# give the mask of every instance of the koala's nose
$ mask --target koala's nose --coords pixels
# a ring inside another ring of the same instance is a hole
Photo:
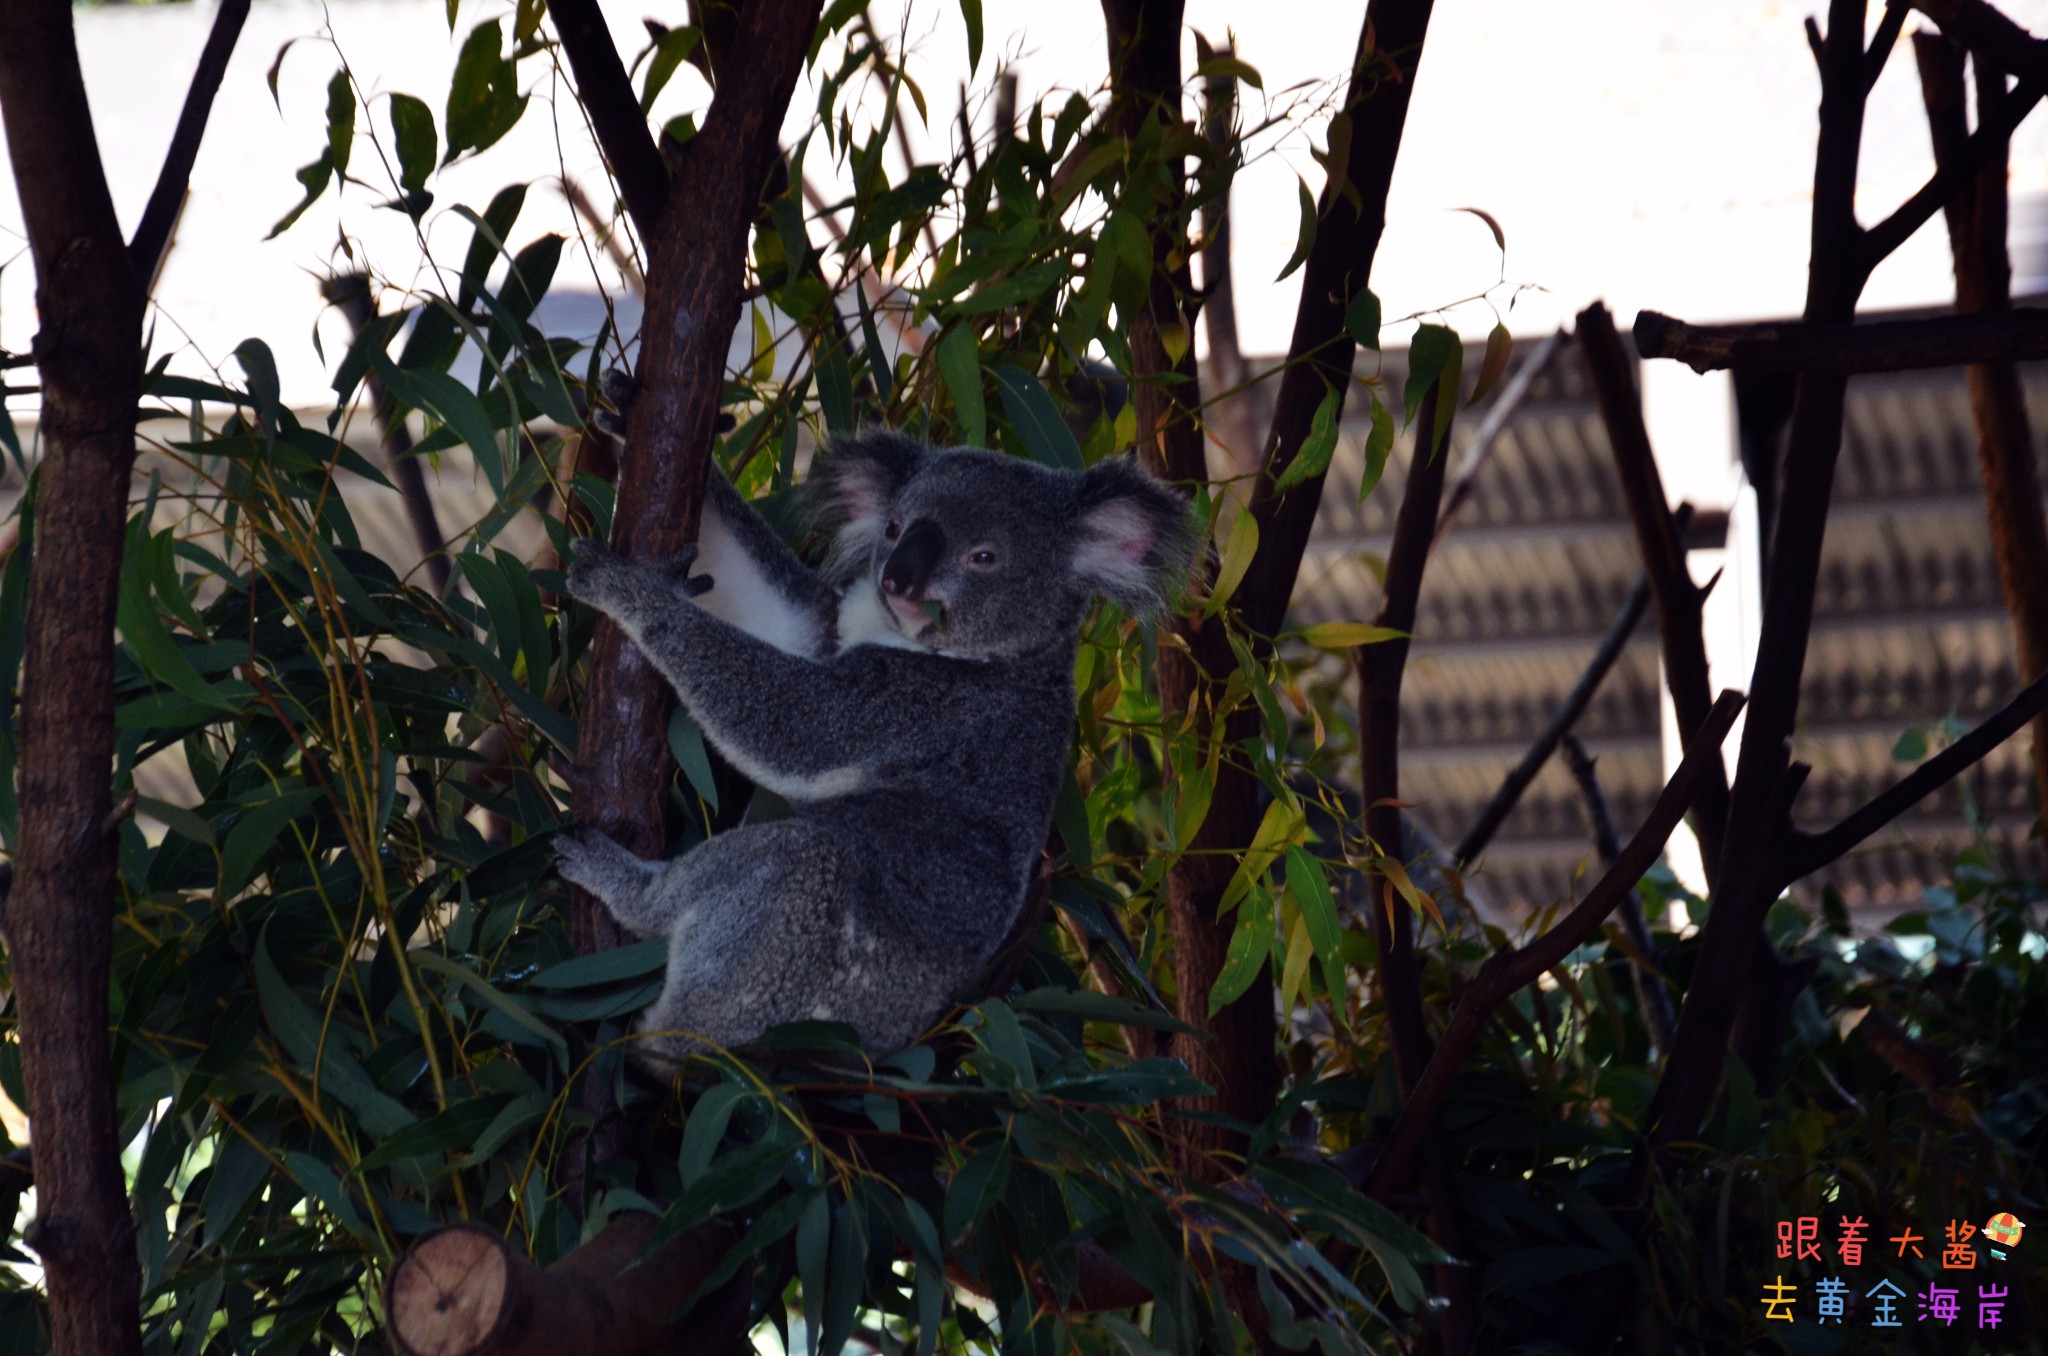
[[[944,532],[935,522],[920,520],[909,527],[899,539],[883,567],[882,586],[887,593],[914,601],[921,598],[934,567],[945,552]]]

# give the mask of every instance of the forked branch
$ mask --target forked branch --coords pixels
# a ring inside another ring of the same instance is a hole
[[[1641,828],[1582,901],[1558,923],[1527,945],[1491,956],[1462,994],[1452,1020],[1408,1100],[1368,1180],[1367,1193],[1380,1200],[1408,1177],[1410,1165],[1464,1061],[1494,1010],[1512,994],[1555,966],[1595,931],[1654,862],[1697,793],[1704,776],[1720,767],[1721,746],[1745,698],[1730,690],[1718,698]]]

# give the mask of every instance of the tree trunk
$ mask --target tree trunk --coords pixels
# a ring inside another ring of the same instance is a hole
[[[732,42],[754,78],[721,88],[697,137],[672,153],[674,190],[661,196],[654,216],[644,185],[628,196],[648,242],[647,294],[637,375],[641,389],[629,412],[626,444],[620,466],[612,545],[628,558],[662,560],[695,538],[725,377],[728,343],[739,318],[747,233],[778,150],[777,133],[819,16],[820,0],[756,0],[745,7]],[[609,620],[601,622],[593,647],[579,742],[576,794],[579,819],[645,857],[666,852],[665,792],[671,773],[665,730],[673,700],[665,681]],[[577,950],[586,954],[620,945],[627,936],[598,900],[579,890],[571,919]],[[592,98],[588,49],[572,49],[586,102]],[[615,166],[630,157],[615,148],[619,133],[605,142]]]
[[[112,637],[140,389],[144,294],[108,194],[77,57],[69,0],[10,0],[0,7],[0,107],[36,270],[41,327],[34,348],[43,387],[41,442],[21,700],[22,735],[15,881],[5,917],[36,1173],[37,1217],[27,1236],[44,1266],[54,1349],[62,1353],[137,1353],[139,1272],[120,1164],[108,1038],[111,931],[116,895],[115,840],[110,823],[114,701]]]
[[[752,1277],[745,1266],[721,1291],[705,1297],[681,1322],[671,1317],[677,1306],[717,1269],[732,1241],[723,1229],[700,1226],[642,1257],[659,1221],[649,1214],[621,1215],[596,1236],[543,1270],[494,1232],[466,1222],[421,1236],[393,1271],[387,1288],[386,1319],[397,1348],[408,1356],[552,1356],[572,1352],[602,1352],[609,1356],[659,1356],[678,1351],[718,1352],[741,1349]]]
[[[2024,396],[2015,365],[2010,361],[1972,364],[1966,371],[1977,434],[1980,474],[1986,491],[1988,524],[2004,598],[2012,619],[2021,681],[2048,671],[2048,522],[2044,522],[2042,490]],[[2010,269],[2007,247],[2009,145],[2004,144],[1964,190],[1945,206],[1956,280],[1956,310],[1962,314],[2010,312]],[[1913,41],[1938,165],[1955,161],[1967,136],[1964,111],[1963,49],[1936,34],[1917,34]],[[2048,714],[2033,722],[2031,749],[2039,806],[2048,815]],[[1993,107],[2006,96],[2005,76],[1973,59],[1980,107]]]
[[[1216,1089],[1216,1098],[1203,1108],[1254,1122],[1270,1111],[1279,1086],[1270,970],[1211,1020],[1207,998],[1225,960],[1234,921],[1217,916],[1218,902],[1259,820],[1255,781],[1226,761],[1219,768],[1209,811],[1196,838],[1168,873],[1166,892],[1181,1019],[1203,1034],[1174,1037],[1172,1049],[1194,1075]],[[1185,185],[1171,167],[1162,167],[1153,211],[1150,305],[1131,326],[1133,365],[1131,397],[1136,407],[1139,455],[1150,471],[1191,488],[1208,482],[1205,440],[1198,414],[1200,391],[1186,302],[1194,290],[1179,227],[1185,213]],[[1179,124],[1181,0],[1104,0],[1119,131],[1133,141],[1153,119]],[[1217,693],[1235,666],[1222,617],[1183,617],[1174,624],[1179,643],[1160,646],[1158,664],[1163,717],[1169,725],[1206,729]],[[1242,1149],[1241,1139],[1210,1123],[1187,1122],[1176,1147],[1185,1171],[1215,1180],[1227,1172],[1216,1152]],[[1255,733],[1255,711],[1232,718],[1224,737],[1233,742]]]

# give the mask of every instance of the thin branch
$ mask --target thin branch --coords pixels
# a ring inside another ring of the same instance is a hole
[[[2048,672],[2033,680],[1994,714],[1892,786],[1824,832],[1798,836],[1785,868],[1784,880],[1787,884],[1835,861],[1979,761],[2048,708]]]
[[[1334,169],[1319,198],[1317,234],[1302,270],[1302,288],[1271,424],[1259,454],[1268,473],[1255,480],[1251,506],[1260,527],[1260,548],[1236,595],[1246,624],[1256,635],[1272,635],[1283,619],[1318,508],[1325,476],[1318,474],[1276,497],[1274,485],[1301,447],[1329,390],[1336,390],[1339,418],[1349,387],[1357,345],[1343,323],[1350,300],[1368,287],[1384,227],[1386,201],[1433,8],[1432,0],[1369,0],[1344,104],[1351,139],[1340,173]]]
[[[156,183],[128,248],[138,278],[148,287],[157,272],[188,191],[190,176],[217,92],[250,8],[250,0],[222,0],[200,57]]]
[[[2021,308],[2008,311],[1835,325],[1782,322],[1722,325],[1694,325],[1654,311],[1639,312],[1633,333],[1643,358],[1671,358],[1702,372],[1727,369],[1844,375],[1927,369],[1982,362],[2023,361],[2048,357],[2048,308]]]
[[[2025,394],[2015,363],[1971,364],[1966,373],[1977,440],[1978,464],[1986,498],[1986,520],[2002,592],[2012,623],[2020,676],[2048,672],[2048,528]],[[1957,194],[1945,210],[1956,279],[1956,306],[1959,313],[1996,313],[2010,309],[2008,154],[1993,155],[1967,192]],[[1952,156],[1967,137],[1964,48],[1945,36],[1922,32],[1913,41],[1937,166]],[[2048,716],[2035,721],[2031,752],[2037,790],[2043,810],[2048,812]],[[1980,56],[1973,60],[1979,106],[1989,106],[2004,95],[2006,76]]]
[[[1907,0],[1887,0],[1887,7],[1865,55],[1864,68],[1864,81],[1866,93],[1872,88],[1881,74],[1896,43],[1911,7]]]
[[[1672,699],[1681,739],[1688,739],[1704,719],[1713,700],[1710,670],[1702,630],[1703,591],[1692,582],[1679,518],[1670,511],[1629,361],[1604,304],[1596,303],[1579,313],[1577,326],[1582,356],[1594,387],[1643,563],[1656,599],[1666,683]],[[1716,879],[1730,805],[1725,772],[1712,771],[1702,783],[1701,799],[1694,809],[1694,824],[1710,884]]]
[[[1859,243],[1860,264],[1866,276],[1938,211],[2008,142],[2012,133],[2048,90],[2048,78],[2030,68],[2007,96],[1981,122],[1957,155],[1939,167],[1926,184],[1888,217],[1863,232]]]
[[[1432,552],[1450,529],[1453,520],[1472,496],[1479,475],[1498,440],[1540,376],[1569,337],[1568,331],[1561,327],[1541,342],[1495,399],[1481,423],[1446,493],[1431,547]]]
[[[615,219],[608,219],[600,215],[587,194],[575,180],[565,177],[559,182],[564,197],[589,229],[597,234],[600,244],[618,268],[628,287],[637,295],[645,293],[645,278],[627,240],[623,240]]]
[[[596,0],[549,0],[548,7],[577,83],[577,91],[643,241],[652,241],[669,196],[669,171],[656,144]]]
[[[419,458],[412,455],[413,443],[394,396],[385,387],[373,364],[363,378],[387,466],[396,478],[416,543],[429,572],[436,596],[446,596],[451,575],[451,564],[433,500]],[[360,339],[365,330],[377,320],[366,277],[360,273],[340,274],[323,282],[321,289],[324,298],[342,312],[354,338]]]
[[[1359,685],[1360,765],[1365,833],[1379,851],[1399,860],[1405,844],[1399,800],[1399,719],[1400,697],[1423,578],[1439,519],[1451,443],[1447,426],[1441,444],[1432,449],[1439,407],[1456,408],[1458,390],[1440,377],[1425,392],[1411,426],[1413,440],[1408,475],[1390,549],[1378,624],[1403,634],[1401,638],[1353,650]],[[1411,1095],[1431,1059],[1431,1044],[1422,1003],[1413,909],[1396,896],[1392,881],[1383,881],[1368,913],[1378,953],[1377,980],[1391,1042],[1398,1086]],[[1421,1184],[1431,1238],[1451,1256],[1461,1255],[1462,1224],[1448,1154],[1441,1140],[1433,1136],[1423,1150]],[[1434,1274],[1445,1300],[1441,1333],[1442,1349],[1457,1356],[1470,1351],[1480,1312],[1476,1288],[1466,1267],[1440,1264]],[[1434,1121],[1433,1109],[1421,1118],[1424,1125]]]
[[[1633,979],[1646,1024],[1658,1053],[1670,1051],[1676,1019],[1669,992],[1658,972],[1663,964],[1651,937],[1639,892],[1632,886],[1618,906],[1619,921],[1634,953],[1630,958]],[[1598,778],[1596,762],[1576,735],[1567,734],[1561,742],[1565,760],[1581,792],[1598,855],[1605,867],[1611,867],[1620,856],[1621,844],[1609,803]]]
[[[1587,939],[1655,861],[1683,814],[1696,798],[1700,781],[1720,763],[1722,743],[1745,699],[1731,690],[1721,695],[1643,824],[1614,863],[1573,910],[1536,940],[1512,951],[1494,953],[1463,992],[1449,1027],[1402,1111],[1368,1180],[1367,1192],[1378,1200],[1407,1179],[1410,1164],[1436,1117],[1465,1056],[1470,1052],[1492,1012],[1506,999],[1556,965]]]
[[[1453,851],[1453,858],[1461,869],[1477,859],[1566,734],[1573,728],[1626,646],[1648,607],[1651,589],[1648,578],[1640,576],[1578,680],[1514,768],[1510,770],[1478,818]]]

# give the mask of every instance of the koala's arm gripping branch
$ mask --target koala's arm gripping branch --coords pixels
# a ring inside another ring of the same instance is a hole
[[[929,708],[914,710],[882,680],[875,654],[858,652],[827,663],[792,654],[725,621],[664,585],[649,571],[639,571],[637,584],[580,594],[605,609],[669,682],[707,737],[746,777],[786,798],[818,799],[858,790],[869,769],[920,745],[918,726],[934,717]]]

